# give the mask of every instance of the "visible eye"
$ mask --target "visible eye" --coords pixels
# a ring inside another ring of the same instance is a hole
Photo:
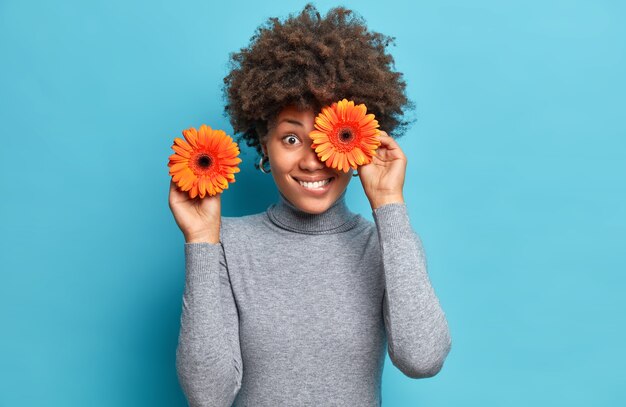
[[[282,140],[287,140],[287,143],[291,145],[292,145],[296,144],[299,140],[297,136],[293,134],[289,134],[289,135],[284,136]]]

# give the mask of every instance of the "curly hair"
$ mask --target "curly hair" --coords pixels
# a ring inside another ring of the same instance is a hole
[[[229,54],[229,74],[224,78],[223,95],[226,101],[224,116],[228,116],[235,133],[239,133],[237,141],[245,140],[248,146],[255,148],[260,157],[263,153],[261,146],[279,112],[287,105],[294,105],[299,109],[312,109],[318,113],[322,107],[344,98],[367,105],[368,113],[374,113],[381,128],[395,138],[401,137],[412,122],[403,119],[405,112],[416,105],[407,98],[402,73],[395,72],[394,58],[385,51],[389,44],[395,45],[395,38],[368,30],[362,17],[352,11],[341,6],[330,9],[323,19],[312,3],[307,3],[297,17],[292,14],[282,24],[278,18],[272,17],[256,29],[248,47]]]

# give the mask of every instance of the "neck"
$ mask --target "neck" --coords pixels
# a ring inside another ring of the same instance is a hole
[[[299,233],[312,234],[329,234],[336,233],[348,230],[355,226],[358,221],[359,215],[351,212],[347,206],[345,198],[347,188],[328,209],[321,213],[317,214],[310,214],[298,208],[291,202],[279,190],[279,200],[267,209],[267,214],[271,221],[278,226],[284,229]]]

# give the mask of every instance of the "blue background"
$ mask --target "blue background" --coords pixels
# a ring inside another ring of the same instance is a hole
[[[386,359],[382,392],[385,406],[613,406],[626,404],[624,290],[626,214],[626,11],[623,1],[393,1],[315,2],[321,13],[340,3],[362,14],[371,29],[396,37],[396,46],[389,48],[406,80],[410,97],[416,101],[418,121],[399,142],[409,160],[404,194],[413,225],[424,241],[431,279],[448,318],[454,345],[442,371],[432,379],[414,380],[406,377]],[[257,26],[270,17],[300,11],[305,2],[120,1],[1,1],[0,6],[0,175],[2,182],[0,244],[0,406],[185,406],[174,365],[184,279],[184,240],[168,207],[169,174],[166,164],[172,142],[182,129],[204,123],[230,131],[220,92],[229,53],[245,46]],[[272,177],[253,169],[254,151],[243,145],[241,169],[222,201],[223,216],[240,216],[265,210],[278,197]],[[348,188],[350,209],[373,219],[360,182],[356,177]]]

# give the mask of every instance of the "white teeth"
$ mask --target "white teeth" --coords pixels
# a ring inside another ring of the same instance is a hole
[[[324,186],[330,182],[330,179],[326,179],[326,180],[314,182],[308,182],[298,181],[300,184],[306,188],[312,189],[316,189]]]

